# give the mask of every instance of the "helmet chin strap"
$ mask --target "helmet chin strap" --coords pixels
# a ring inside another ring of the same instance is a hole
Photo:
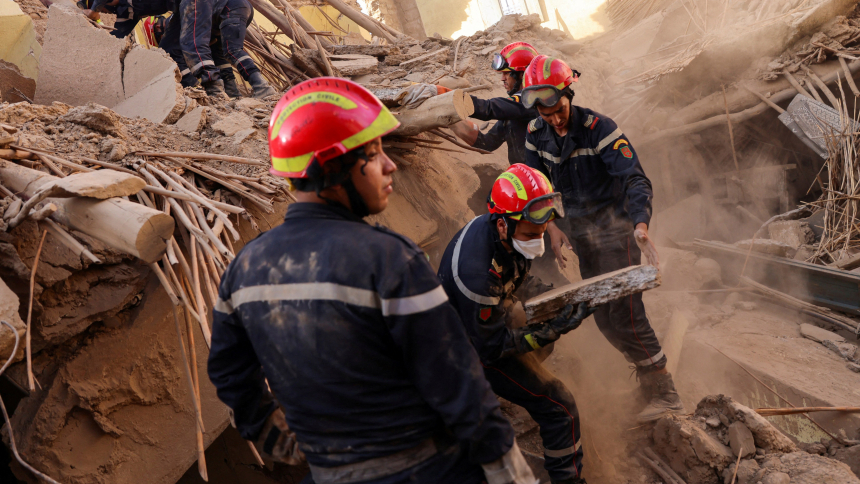
[[[359,193],[350,177],[342,185],[346,191],[350,205],[351,211],[356,215],[363,218],[370,215],[369,209],[363,198]]]
[[[510,219],[510,223],[508,223],[509,217],[502,217],[506,227],[506,235],[507,237],[505,241],[512,245],[513,236],[515,235],[517,221],[513,219]]]
[[[507,91],[508,95],[512,96],[518,92],[522,89],[523,73],[516,71],[512,71],[511,76],[515,78],[517,82],[515,86],[512,90]]]

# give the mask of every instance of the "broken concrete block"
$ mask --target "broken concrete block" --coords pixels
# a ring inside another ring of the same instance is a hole
[[[378,58],[371,56],[367,56],[359,54],[344,54],[342,55],[335,55],[331,57],[331,63],[333,67],[340,71],[343,76],[357,76],[369,74],[374,74],[378,72]]]
[[[20,75],[35,81],[38,76],[38,66],[42,51],[42,47],[37,40],[32,19],[24,13],[16,2],[0,2],[0,61],[4,61],[14,66]],[[3,99],[9,101],[4,94]]]
[[[755,476],[760,469],[759,465],[755,460],[750,459],[746,460],[742,460],[737,467],[737,471],[735,473],[736,463],[733,463],[723,471],[722,475],[724,484],[732,484],[732,482],[739,484],[756,484]]]
[[[159,79],[166,74],[170,75],[178,82],[177,78],[181,80],[177,65],[162,49],[147,49],[141,46],[134,46],[123,59],[123,77],[124,93],[126,98],[133,96],[145,88],[154,81]]]
[[[253,128],[253,121],[246,115],[240,112],[232,112],[227,116],[216,122],[211,126],[215,131],[227,136],[232,136],[238,132],[246,129]]]
[[[95,198],[103,200],[116,197],[130,196],[143,189],[146,185],[142,178],[126,173],[108,169],[72,174],[44,185],[40,190],[52,190],[52,196],[66,198],[75,196]]]
[[[829,340],[825,340],[820,343],[843,358],[850,360],[854,360],[857,354],[857,346],[849,343],[839,343]]]
[[[731,449],[720,442],[709,434],[697,427],[692,427],[695,431],[690,441],[697,457],[703,462],[714,468],[722,469],[728,466],[734,461]]]
[[[252,138],[256,133],[256,128],[249,128],[235,133],[232,138],[232,144],[237,145],[241,144],[243,142],[247,139]]]
[[[847,368],[851,371],[856,373],[860,373],[860,365],[853,363],[848,363],[847,366]]]
[[[794,452],[798,449],[793,442],[763,417],[750,408],[740,404],[725,395],[711,395],[702,399],[698,405],[696,414],[714,414],[727,415],[727,421],[742,421],[752,433],[757,447],[764,449],[769,453],[780,452]]]
[[[200,131],[205,126],[207,118],[205,108],[201,106],[198,106],[178,120],[174,125],[181,130],[191,133]]]
[[[415,72],[417,73],[412,73],[406,76],[405,79],[411,82],[419,83],[423,83],[425,78],[425,74],[422,72]]]
[[[820,343],[823,341],[828,340],[833,341],[838,343],[842,343],[846,341],[845,338],[837,334],[807,323],[802,323],[800,327],[800,334],[804,337],[816,342]]]
[[[648,265],[640,265],[626,268],[584,280],[552,290],[528,300],[523,306],[531,324],[552,318],[568,304],[576,305],[582,302],[588,302],[591,307],[657,287],[661,285],[661,277],[658,269]]]
[[[100,160],[116,162],[122,160],[128,153],[129,149],[125,142],[115,138],[107,137],[100,140],[99,147],[100,151],[99,158]]]
[[[806,222],[795,220],[793,221],[780,221],[771,223],[768,227],[770,238],[787,245],[795,249],[797,249],[804,245],[812,244],[815,240],[815,235]]]
[[[14,103],[28,100],[25,98],[33,99],[35,95],[36,81],[21,74],[20,70],[13,64],[0,60],[0,101]]]
[[[171,124],[177,121],[186,109],[186,103],[184,92],[178,83],[179,75],[176,64],[161,50],[149,50],[139,46],[131,50],[124,60],[123,80],[125,88],[125,99],[113,108],[117,113],[130,118],[141,117],[157,123]]]
[[[18,361],[23,358],[25,324],[19,316],[19,306],[20,302],[18,296],[0,279],[0,319],[4,320],[12,325],[20,337],[19,350],[12,361]],[[9,328],[4,325],[0,325],[0,361],[5,362],[10,355],[15,345],[15,336]]]
[[[49,7],[47,27],[43,42],[43,49],[39,64],[38,82],[34,101],[39,104],[49,104],[54,101],[59,101],[75,106],[83,105],[91,102],[106,106],[115,106],[124,100],[121,57],[127,42],[114,37],[105,30],[92,26],[74,5],[55,3]]]
[[[185,110],[186,103],[184,93],[180,85],[176,83],[172,76],[166,74],[151,83],[138,93],[124,101],[115,107],[116,112],[124,116],[132,118],[139,117],[144,118],[156,123],[171,124],[176,122]]]
[[[240,99],[235,102],[236,106],[247,109],[252,109],[263,108],[265,105],[265,103],[257,99],[248,97],[250,98],[244,98]]]
[[[766,475],[762,480],[762,484],[790,484],[791,479],[789,475],[782,472],[773,472]]]
[[[729,426],[728,433],[729,442],[733,453],[737,456],[746,457],[755,454],[755,444],[753,435],[747,427],[742,422],[736,421]]]
[[[796,248],[793,247],[780,241],[768,239],[748,239],[734,243],[735,246],[745,250],[749,249],[752,244],[752,251],[775,256],[792,258],[796,252]]]
[[[60,118],[64,121],[78,124],[99,132],[119,137],[125,137],[125,131],[124,126],[119,116],[113,111],[102,105],[91,103],[85,105],[76,107],[68,111],[69,112]]]

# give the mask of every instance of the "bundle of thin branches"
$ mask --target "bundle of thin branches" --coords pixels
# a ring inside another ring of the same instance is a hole
[[[823,175],[819,177],[823,192],[819,200],[808,204],[824,211],[823,236],[811,260],[822,263],[834,263],[850,254],[853,249],[860,249],[860,227],[858,217],[860,213],[860,161],[858,157],[858,144],[860,132],[856,129],[859,118],[850,114],[848,110],[844,92],[839,84],[843,99],[836,105],[840,115],[840,131],[830,128],[830,132],[822,133],[827,142],[828,156],[822,169]]]

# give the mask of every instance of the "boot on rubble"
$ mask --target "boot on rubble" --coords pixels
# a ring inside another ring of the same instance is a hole
[[[278,92],[273,89],[263,77],[260,72],[254,72],[249,77],[249,82],[253,89],[253,98],[262,99],[272,96],[277,96]]]
[[[238,87],[237,83],[235,79],[223,79],[224,83],[224,89],[226,94],[232,99],[236,99],[241,97],[241,93]]]
[[[226,95],[224,84],[223,80],[219,79],[218,80],[203,82],[202,85],[208,97],[225,99]]]
[[[665,415],[674,413],[677,414],[686,413],[683,404],[675,388],[671,374],[667,372],[652,371],[638,376],[644,392],[650,393],[648,405],[638,414],[637,420],[640,422],[648,422],[656,420]]]

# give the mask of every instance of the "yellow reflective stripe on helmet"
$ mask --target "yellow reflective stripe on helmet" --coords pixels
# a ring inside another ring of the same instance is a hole
[[[387,108],[383,107],[379,114],[370,126],[342,141],[343,146],[348,150],[364,144],[390,131],[398,126],[399,122],[390,112]]]
[[[544,60],[543,69],[543,76],[545,80],[549,79],[549,78],[551,74],[551,69],[552,61],[555,59],[547,56]]]
[[[309,153],[307,154],[289,158],[282,158],[272,157],[272,164],[274,169],[280,172],[291,173],[299,173],[305,170],[309,165],[313,155],[313,153]]]
[[[514,53],[521,50],[532,50],[527,46],[522,45],[512,49],[506,54],[505,59],[507,59]]]
[[[334,105],[346,110],[350,110],[356,108],[357,104],[353,101],[341,95],[323,91],[319,91],[306,94],[295,99],[280,112],[272,127],[270,140],[274,140],[278,135],[281,127],[288,117],[297,109],[310,103],[322,102]]]
[[[538,350],[542,347],[537,343],[532,334],[526,334],[524,338],[534,350]]]
[[[516,191],[518,198],[522,200],[528,200],[527,192],[521,180],[514,174],[509,172],[504,172],[497,178],[507,180],[512,184]]]
[[[563,90],[566,86],[564,81],[560,83],[555,87],[559,90]]]

